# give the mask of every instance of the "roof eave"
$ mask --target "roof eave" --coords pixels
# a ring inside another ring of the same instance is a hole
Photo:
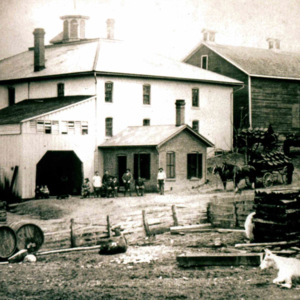
[[[106,149],[113,148],[126,148],[147,147],[155,147],[158,145],[156,144],[150,144],[146,145],[99,145],[98,148]]]
[[[253,74],[249,74],[250,77],[268,78],[273,79],[291,80],[294,80],[299,81],[300,79],[300,78],[294,77],[287,77],[277,76],[265,75]]]

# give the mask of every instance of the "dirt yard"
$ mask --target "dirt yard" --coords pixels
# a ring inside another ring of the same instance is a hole
[[[244,233],[225,233],[209,232],[180,235],[172,235],[168,232],[149,239],[145,238],[144,232],[140,232],[133,238],[129,236],[129,245],[127,253],[107,256],[98,254],[98,250],[73,253],[55,254],[37,257],[37,263],[29,264],[24,263],[4,265],[0,265],[0,299],[144,299],[300,299],[300,284],[289,290],[277,287],[272,282],[276,275],[276,270],[261,271],[256,267],[245,266],[225,267],[180,268],[176,261],[176,256],[185,253],[217,253],[240,252],[233,245],[245,242]],[[141,210],[160,209],[174,204],[186,206],[190,203],[205,202],[211,194],[200,194],[199,190],[193,190],[177,194],[167,193],[164,197],[156,194],[148,194],[144,198],[138,197],[110,199],[87,199],[71,198],[67,200],[45,200],[24,202],[16,212],[8,214],[8,221],[23,220],[31,221],[40,225],[46,233],[50,231],[68,228],[70,218],[78,218],[90,220],[100,215],[104,217],[108,214],[114,215],[114,223],[130,212],[141,216]],[[214,242],[217,238],[221,239],[222,247],[214,248]],[[262,251],[262,249],[253,249],[252,251]]]

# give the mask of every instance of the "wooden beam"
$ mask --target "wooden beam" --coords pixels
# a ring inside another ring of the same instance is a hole
[[[236,244],[235,246],[236,248],[245,247],[265,247],[272,246],[289,245],[296,244],[300,243],[300,240],[294,240],[292,241],[284,241],[274,242],[256,243],[240,244]]]
[[[142,212],[142,213],[143,222],[145,233],[147,237],[151,236],[150,230],[146,217],[146,213],[144,209]]]
[[[184,267],[207,266],[237,266],[241,265],[256,266],[260,265],[263,255],[262,253],[258,254],[254,253],[247,254],[239,253],[218,253],[216,254],[199,254],[185,255],[185,254],[177,256],[177,261],[180,267]]]
[[[98,249],[102,246],[100,245],[96,245],[98,246],[82,247],[71,248],[61,249],[47,251],[39,252],[36,253],[36,256],[42,256],[52,254],[66,253],[73,252],[81,251],[94,250]]]
[[[179,225],[177,217],[176,209],[175,205],[172,205],[172,214],[174,225],[174,226],[178,226]]]
[[[187,233],[200,232],[211,231],[215,231],[214,227],[213,229],[210,223],[206,223],[204,224],[191,225],[179,226],[175,226],[170,228],[170,232],[173,234],[182,233]]]
[[[227,233],[231,232],[238,233],[245,233],[245,230],[241,229],[230,229],[220,228],[216,230],[218,231],[216,232],[223,233]]]

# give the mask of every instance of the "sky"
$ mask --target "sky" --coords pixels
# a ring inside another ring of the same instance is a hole
[[[69,14],[82,14],[90,17],[86,24],[86,36],[91,38],[98,37],[106,38],[106,19],[111,18],[115,19],[115,38],[139,43],[153,52],[162,54],[174,59],[181,60],[185,57],[202,41],[202,29],[208,29],[216,31],[216,43],[223,44],[267,48],[266,38],[277,38],[281,40],[281,49],[285,51],[300,52],[300,0],[0,0],[0,59],[11,56],[24,51],[33,46],[33,32],[35,28],[44,28],[46,32],[45,39],[46,45],[55,36],[61,32],[63,27],[60,17]]]

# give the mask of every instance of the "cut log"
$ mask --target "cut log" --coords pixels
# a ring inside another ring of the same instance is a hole
[[[15,253],[17,242],[17,238],[15,233],[13,229],[7,226],[0,226],[0,259],[6,259],[13,255]]]
[[[221,233],[227,233],[231,232],[236,233],[245,233],[245,230],[241,229],[230,229],[220,228],[216,230]]]
[[[241,265],[256,266],[260,265],[262,260],[263,254],[253,254],[255,253],[247,254],[227,253],[225,254],[205,254],[181,255],[177,256],[177,261],[180,267],[184,267],[207,266],[237,266]]]
[[[236,244],[235,246],[236,248],[245,247],[262,247],[275,246],[288,245],[299,244],[300,242],[300,240],[294,240],[292,241],[281,241],[275,242],[257,243],[240,244]]]

